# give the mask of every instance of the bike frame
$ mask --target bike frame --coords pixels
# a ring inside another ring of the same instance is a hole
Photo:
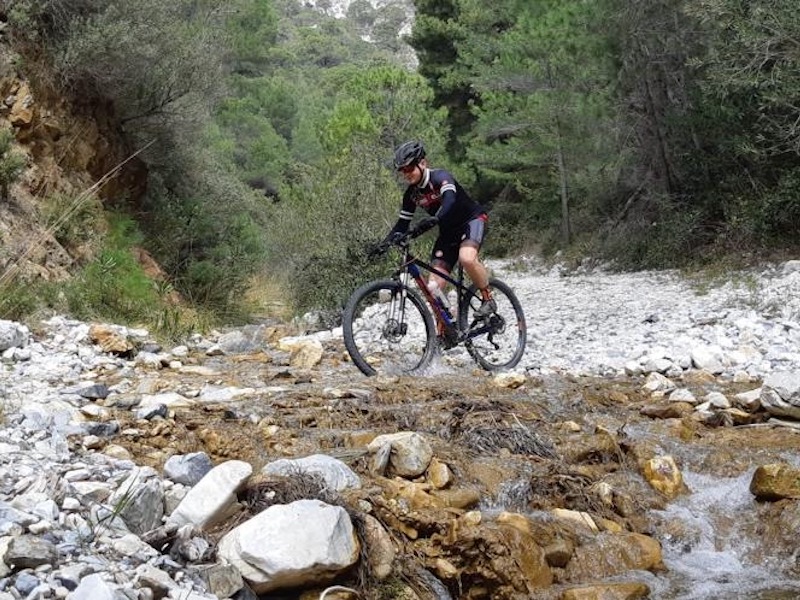
[[[478,328],[465,331],[458,330],[458,324],[449,309],[444,305],[440,299],[434,296],[423,278],[422,270],[435,274],[455,287],[457,295],[456,307],[460,307],[463,303],[463,299],[468,296],[475,296],[464,283],[463,276],[463,266],[458,264],[458,279],[411,254],[409,247],[406,244],[403,248],[403,259],[399,268],[392,274],[392,278],[402,281],[402,276],[407,273],[415,282],[429,306],[435,320],[446,328],[455,328],[460,332],[459,342],[466,341],[490,331],[491,327],[485,325]],[[401,304],[404,313],[405,299],[403,296]]]

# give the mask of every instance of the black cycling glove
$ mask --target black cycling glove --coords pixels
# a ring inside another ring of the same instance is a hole
[[[410,233],[410,237],[416,237],[424,233],[429,230],[438,225],[439,221],[438,217],[434,216],[429,216],[422,219],[418,222]]]
[[[399,231],[391,231],[386,237],[382,243],[388,247],[396,244],[404,238],[405,234]]]

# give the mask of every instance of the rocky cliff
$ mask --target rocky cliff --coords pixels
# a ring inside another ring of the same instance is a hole
[[[79,99],[70,100],[56,91],[57,87],[46,72],[32,63],[21,60],[7,45],[0,45],[0,127],[13,131],[14,142],[10,151],[25,155],[25,166],[20,177],[9,188],[5,197],[0,200],[0,273],[4,284],[13,276],[59,280],[65,278],[73,267],[90,257],[93,251],[91,238],[72,244],[64,244],[54,235],[57,223],[64,223],[77,211],[99,211],[102,204],[112,204],[123,198],[134,199],[142,193],[145,179],[143,166],[135,160],[125,161],[130,154],[114,127],[111,108],[106,106],[82,106]]]

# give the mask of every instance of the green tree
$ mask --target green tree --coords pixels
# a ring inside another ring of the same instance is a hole
[[[613,160],[606,143],[611,71],[607,55],[608,39],[602,27],[603,3],[588,4],[577,1],[543,1],[535,4],[511,2],[495,15],[496,21],[513,10],[517,18],[504,31],[487,40],[480,38],[462,43],[460,61],[469,68],[473,88],[479,92],[479,102],[472,107],[477,120],[468,156],[484,176],[508,186],[502,197],[526,199],[528,218],[523,220],[540,228],[558,213],[563,244],[570,243],[573,190],[589,170],[599,171],[603,165],[598,163]],[[483,21],[480,3],[474,0],[464,0],[462,18],[464,22]],[[578,198],[589,190],[579,190]]]
[[[414,0],[416,16],[409,42],[416,52],[419,60],[418,73],[426,78],[434,93],[434,107],[443,107],[447,109],[448,139],[448,151],[457,160],[463,160],[465,152],[464,136],[470,132],[474,119],[469,107],[476,99],[475,91],[470,88],[469,81],[459,69],[459,56],[458,45],[472,33],[460,24],[460,0]],[[493,4],[484,9],[493,13]]]
[[[729,238],[758,244],[794,242],[800,219],[800,177],[800,107],[797,102],[800,91],[800,16],[794,3],[785,0],[746,3],[723,0],[712,2],[706,0],[696,3],[686,3],[685,12],[699,23],[706,51],[695,56],[691,65],[702,75],[694,98],[702,157],[705,179],[697,179],[706,185],[697,190],[714,221],[708,226],[717,231],[730,230]]]
[[[333,106],[321,124],[320,139],[326,158],[317,166],[306,165],[309,175],[296,180],[280,203],[273,207],[270,219],[274,224],[269,242],[271,263],[282,267],[292,290],[297,306],[301,309],[340,307],[347,296],[375,267],[365,256],[365,247],[383,237],[397,217],[401,190],[392,170],[388,167],[395,145],[409,138],[424,139],[434,155],[441,154],[444,144],[444,112],[430,109],[432,93],[421,77],[396,67],[379,66],[368,69],[345,67],[331,71],[321,89],[333,98]]]
[[[273,8],[272,3],[268,0],[237,0],[230,9],[231,15],[227,21],[227,31],[229,36],[231,52],[228,59],[229,69],[235,73],[245,75],[256,76],[264,74],[270,67],[269,55],[277,40],[278,32],[278,17]]]

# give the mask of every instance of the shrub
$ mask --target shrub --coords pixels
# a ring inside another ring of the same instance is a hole
[[[8,187],[18,179],[27,163],[27,159],[23,154],[12,149],[13,133],[8,129],[2,129],[0,132],[0,193],[3,199],[8,198]]]
[[[42,216],[48,229],[61,245],[69,249],[77,247],[104,235],[105,223],[100,200],[94,195],[81,194],[77,197],[64,194],[55,194],[44,199],[42,206]]]

